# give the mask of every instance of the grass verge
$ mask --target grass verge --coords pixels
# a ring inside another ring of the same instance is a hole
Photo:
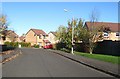
[[[103,61],[108,62],[115,64],[120,64],[120,60],[119,62],[120,57],[118,56],[114,56],[106,55],[96,54],[92,54],[79,52],[73,52],[77,55],[78,55],[86,57],[95,59]]]

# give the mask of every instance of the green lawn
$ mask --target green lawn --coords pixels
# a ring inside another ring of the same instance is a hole
[[[91,58],[103,61],[108,62],[115,64],[120,64],[120,61],[118,61],[120,58],[120,57],[116,56],[105,55],[97,54],[92,54],[79,52],[73,52],[77,55],[79,55],[84,56],[90,58]]]

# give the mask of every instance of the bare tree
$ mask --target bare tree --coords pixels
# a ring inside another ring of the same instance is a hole
[[[7,28],[7,20],[5,15],[0,15],[0,43],[2,41],[2,37],[5,37],[5,31]]]
[[[92,54],[93,50],[97,44],[98,41],[103,39],[103,35],[101,34],[103,34],[104,26],[102,24],[98,26],[98,25],[95,24],[95,22],[97,22],[99,18],[99,16],[97,15],[99,15],[97,11],[96,10],[95,8],[91,13],[90,20],[89,24],[90,22],[90,26],[89,27],[85,26],[87,25],[86,23],[84,27],[83,23],[84,25],[84,21],[81,19],[78,24],[77,26],[77,30],[78,29],[76,33],[77,33],[78,36],[77,37],[81,42],[82,40],[82,42],[85,47],[86,48],[87,48],[89,53]]]
[[[98,22],[99,16],[99,14],[97,10],[95,9],[91,12],[90,19],[90,27],[86,30],[88,31],[85,30],[84,32],[87,32],[83,34],[86,34],[86,40],[87,38],[85,45],[86,43],[86,45],[89,49],[90,54],[92,54],[94,47],[95,49],[96,44],[98,41],[103,39],[103,35],[102,35],[104,30],[104,26],[102,24],[98,26],[94,24],[96,23],[94,22]]]
[[[98,9],[94,8],[91,12],[89,16],[90,20],[90,22],[97,22],[99,19],[100,15],[98,11]]]

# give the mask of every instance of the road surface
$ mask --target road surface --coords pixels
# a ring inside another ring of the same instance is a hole
[[[109,75],[104,73],[88,67],[76,62],[63,57],[51,52],[51,51],[43,49],[24,48],[20,49],[22,50],[22,55],[21,55],[15,59],[4,64],[3,63],[2,70],[2,76],[5,77],[112,77]]]

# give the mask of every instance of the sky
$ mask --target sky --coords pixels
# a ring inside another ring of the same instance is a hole
[[[90,19],[90,15],[93,10],[96,10],[99,16],[99,20],[97,21],[104,22],[118,22],[118,3],[116,2],[2,2],[2,13],[6,15],[7,15],[7,19],[9,24],[9,29],[14,30],[20,37],[23,33],[27,33],[28,30],[32,28],[41,29],[47,33],[49,33],[51,31],[56,31],[60,25],[68,26],[67,25],[68,20],[72,20],[73,16],[75,18],[81,18],[85,20],[85,21],[89,21]],[[67,9],[68,11],[69,12],[65,12],[64,9]]]

